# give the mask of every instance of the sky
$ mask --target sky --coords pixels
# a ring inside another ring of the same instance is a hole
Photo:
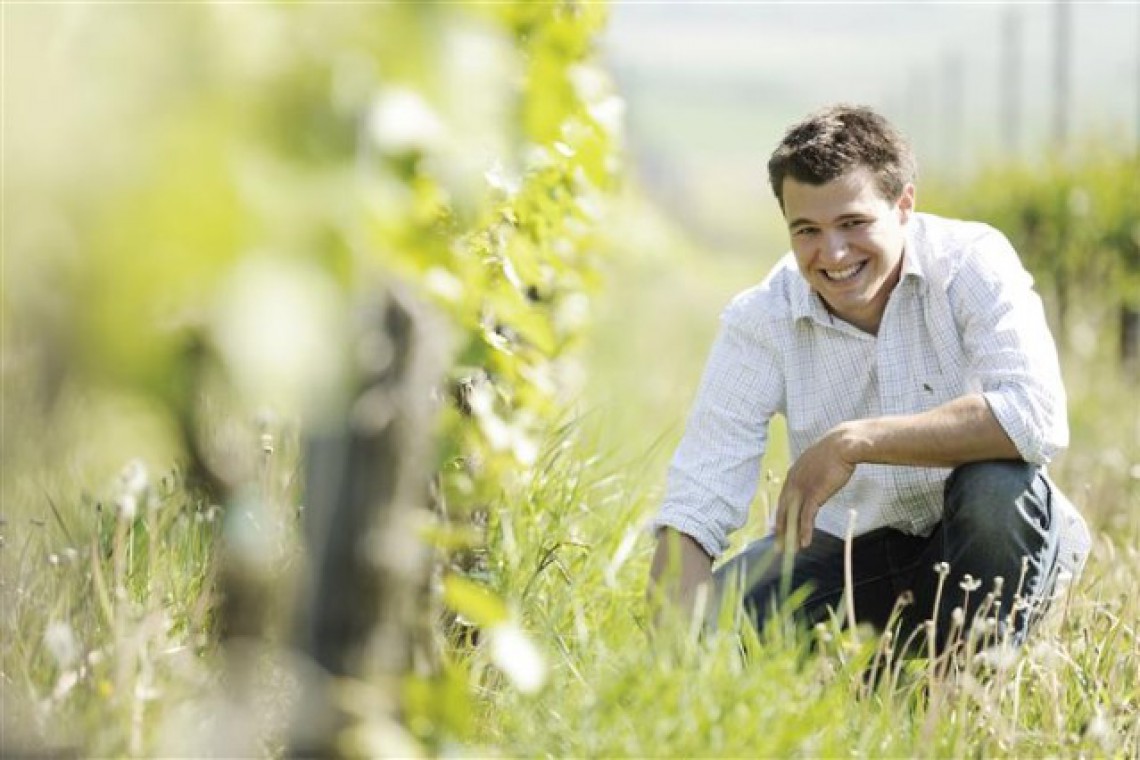
[[[973,169],[1008,155],[1032,162],[1054,154],[1058,17],[1057,3],[947,3],[917,0],[911,2],[749,3],[614,2],[603,42],[603,56],[626,100],[631,151],[649,188],[729,247],[748,238],[754,223],[739,207],[767,201],[762,165],[787,125],[820,105],[836,101],[867,103],[885,113],[912,137],[925,176],[966,178]],[[1126,146],[1140,140],[1140,3],[1077,2],[1069,3],[1065,28],[1069,55],[1066,119],[1070,146],[1096,134]]]

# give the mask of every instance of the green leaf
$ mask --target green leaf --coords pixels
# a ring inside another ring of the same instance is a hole
[[[506,604],[498,595],[473,581],[458,575],[450,575],[444,581],[443,599],[446,605],[454,611],[478,626],[488,627],[504,622],[509,616]]]

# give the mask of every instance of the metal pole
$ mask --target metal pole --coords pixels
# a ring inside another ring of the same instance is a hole
[[[944,140],[943,153],[949,175],[960,178],[963,174],[963,162],[964,158],[962,150],[963,138],[964,88],[963,63],[962,56],[957,53],[948,53],[944,61],[943,76],[943,136]]]
[[[1070,0],[1055,0],[1054,51],[1054,94],[1053,139],[1055,148],[1062,153],[1066,149],[1069,137],[1070,87],[1070,78],[1071,52],[1070,47],[1072,16]]]
[[[1022,17],[1015,8],[1009,7],[1003,19],[1002,48],[1002,73],[999,108],[1001,116],[1001,131],[1007,158],[1016,158],[1019,151],[1021,120],[1021,69],[1022,47]]]

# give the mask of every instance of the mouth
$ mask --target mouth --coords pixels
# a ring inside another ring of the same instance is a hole
[[[858,276],[868,263],[864,261],[843,269],[821,270],[824,277],[829,281],[839,283],[851,280]]]

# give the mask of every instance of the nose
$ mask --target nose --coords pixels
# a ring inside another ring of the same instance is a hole
[[[847,254],[848,248],[846,238],[840,230],[831,230],[824,233],[821,243],[822,247],[822,254],[828,261],[839,261]]]

